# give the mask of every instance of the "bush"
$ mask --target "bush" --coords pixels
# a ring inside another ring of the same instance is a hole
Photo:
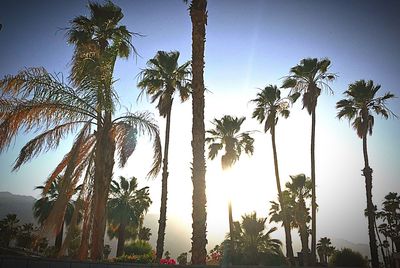
[[[152,248],[150,244],[146,241],[138,240],[125,245],[124,250],[125,254],[128,255],[144,255],[148,254],[152,252]]]
[[[335,251],[329,261],[330,266],[352,267],[368,267],[368,264],[366,259],[358,252],[356,252],[348,248],[344,248],[341,250]]]
[[[155,259],[155,254],[152,250],[151,252],[146,254],[140,255],[125,255],[115,258],[114,257],[114,262],[130,263],[134,263],[145,264],[154,263]]]

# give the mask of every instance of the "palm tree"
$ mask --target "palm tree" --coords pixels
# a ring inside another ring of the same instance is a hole
[[[17,246],[25,248],[30,249],[32,248],[32,244],[34,240],[35,237],[33,231],[34,233],[35,229],[33,223],[27,223],[22,225],[17,235]]]
[[[264,132],[270,131],[273,153],[275,175],[278,194],[278,200],[284,212],[286,205],[283,200],[281,186],[279,172],[278,160],[275,137],[275,131],[276,125],[280,116],[287,118],[290,113],[289,109],[290,101],[288,98],[281,98],[281,92],[275,85],[268,85],[257,94],[257,98],[250,101],[257,103],[256,104],[257,106],[253,112],[252,117],[257,119],[262,124],[265,120],[264,127]],[[294,259],[290,229],[290,224],[286,218],[282,218],[285,231],[286,251],[287,256],[293,265]]]
[[[332,246],[330,238],[325,237],[321,237],[317,244],[317,250],[318,254],[320,257],[320,261],[325,264],[329,263],[328,262],[328,257],[334,253],[335,247]]]
[[[299,231],[302,247],[302,251],[305,263],[308,264],[309,260],[308,258],[309,252],[308,240],[309,232],[309,228],[307,224],[310,220],[309,209],[306,204],[307,199],[311,198],[311,194],[312,184],[311,180],[303,174],[299,174],[290,176],[292,182],[287,182],[285,185],[290,195],[293,217],[294,221],[292,222],[292,226],[299,229]]]
[[[372,170],[369,164],[369,161],[367,149],[367,136],[372,134],[374,119],[372,112],[386,119],[391,115],[394,115],[386,105],[387,100],[394,98],[394,95],[389,92],[381,97],[377,97],[376,94],[381,86],[379,85],[374,85],[373,81],[358,80],[352,84],[350,84],[348,89],[344,93],[346,98],[337,102],[336,107],[339,110],[337,116],[339,119],[344,117],[351,121],[352,121],[352,127],[356,130],[358,137],[362,139],[363,143],[363,148],[364,164],[363,175],[365,179],[368,219],[368,228],[372,265],[374,267],[378,267],[379,263],[374,226],[375,217],[373,201],[372,200]]]
[[[312,234],[311,253],[312,261],[315,262],[316,258],[316,245],[317,241],[316,232],[316,192],[315,188],[316,184],[315,165],[315,136],[316,114],[317,100],[321,93],[322,89],[326,88],[331,91],[328,82],[333,81],[336,77],[336,75],[328,72],[331,63],[329,59],[305,58],[300,63],[290,69],[290,74],[283,83],[282,88],[292,88],[292,95],[295,99],[302,93],[303,108],[306,108],[308,112],[312,117],[310,150],[311,154],[311,170],[312,192]]]
[[[15,170],[41,152],[56,148],[63,137],[81,127],[71,149],[49,177],[44,191],[46,193],[55,177],[63,172],[65,189],[60,195],[42,229],[58,233],[61,227],[60,215],[63,215],[68,201],[72,196],[71,186],[77,183],[82,173],[90,169],[92,162],[94,168],[93,199],[91,213],[95,215],[91,229],[92,238],[91,257],[98,260],[102,257],[106,219],[106,205],[114,164],[114,153],[118,153],[120,166],[124,166],[134,151],[138,135],[147,134],[154,140],[154,161],[148,176],[155,176],[160,169],[161,157],[159,133],[158,127],[149,113],[126,113],[113,119],[114,108],[117,103],[118,95],[112,86],[114,65],[117,56],[128,57],[131,33],[123,26],[116,26],[123,16],[119,7],[108,2],[103,6],[90,2],[91,18],[78,17],[72,21],[72,25],[68,32],[69,42],[76,46],[72,64],[71,86],[64,83],[61,77],[50,74],[42,68],[32,68],[24,70],[14,76],[6,76],[0,83],[0,89],[4,92],[0,98],[1,105],[0,122],[0,152],[7,148],[20,129],[45,131],[32,140],[22,149],[14,167]]]
[[[180,53],[176,51],[168,52],[162,51],[158,51],[155,57],[147,62],[148,68],[141,71],[138,87],[142,89],[140,96],[144,93],[151,97],[151,102],[158,102],[157,107],[161,117],[166,118],[166,125],[164,149],[162,178],[161,202],[158,234],[156,250],[156,258],[158,261],[162,258],[164,249],[164,243],[166,223],[168,174],[168,158],[170,129],[172,105],[175,92],[178,92],[182,102],[187,100],[190,94],[189,81],[190,72],[189,68],[190,62],[187,62],[180,66],[178,65],[178,61]]]
[[[192,97],[192,113],[193,117],[192,130],[192,144],[193,160],[192,175],[193,189],[192,204],[193,208],[192,217],[193,221],[192,226],[192,250],[191,264],[195,264],[206,265],[207,252],[206,247],[207,243],[206,232],[206,220],[207,216],[206,209],[207,202],[206,195],[206,188],[205,175],[206,171],[205,152],[205,136],[204,113],[205,100],[204,95],[205,88],[204,83],[204,57],[207,19],[207,0],[192,0],[189,8],[192,25],[192,86],[193,90]],[[189,0],[183,0],[186,2]]]
[[[116,257],[118,257],[124,254],[125,234],[125,230],[128,225],[131,224],[138,226],[140,219],[144,213],[146,213],[152,202],[149,195],[149,187],[138,189],[137,179],[134,177],[128,180],[124,177],[120,175],[120,183],[114,180],[112,181],[111,186],[110,197],[108,203],[108,217],[111,223],[118,225],[118,240]]]
[[[0,245],[8,248],[12,239],[16,238],[17,235],[20,229],[20,227],[18,224],[20,220],[18,219],[16,214],[7,214],[5,218],[3,218],[0,222]]]
[[[215,127],[215,128],[206,132],[211,135],[205,139],[208,144],[209,142],[209,157],[212,161],[217,156],[220,150],[224,149],[224,153],[221,158],[221,165],[223,170],[230,168],[239,158],[243,150],[247,154],[252,155],[254,150],[254,139],[250,136],[248,132],[240,132],[241,126],[245,119],[245,117],[238,118],[226,115],[219,119],[214,119],[212,123]],[[231,253],[234,249],[233,240],[234,242],[233,229],[232,208],[231,199],[228,206],[229,212],[229,226],[231,241]]]
[[[59,197],[59,195],[62,190],[62,184],[63,176],[58,176],[51,184],[49,189],[40,199],[36,200],[33,206],[33,215],[42,226],[46,220],[49,216],[52,209],[53,209],[54,205]],[[68,200],[67,207],[64,215],[62,215],[63,221],[66,225],[70,224],[74,210],[74,204],[72,200]],[[63,239],[64,228],[64,224],[62,224],[61,228],[55,239],[55,248],[58,252],[61,248]],[[38,186],[34,188],[42,191],[42,193],[46,186]],[[79,189],[79,186],[74,190],[75,194]]]
[[[75,50],[72,63],[71,78],[75,85],[80,85],[88,83],[95,88],[95,92],[98,101],[96,109],[97,129],[96,136],[97,142],[103,145],[96,147],[96,153],[94,158],[95,166],[94,203],[94,213],[96,214],[93,225],[92,258],[97,259],[101,258],[103,250],[106,220],[105,209],[107,201],[109,187],[111,182],[114,159],[115,144],[112,140],[110,133],[112,130],[112,115],[114,108],[114,96],[112,88],[112,76],[115,63],[117,57],[127,58],[133,48],[131,43],[132,33],[128,31],[125,26],[118,25],[123,17],[123,14],[120,8],[111,2],[102,5],[95,3],[89,3],[90,17],[79,16],[72,20],[70,29],[67,33],[69,43],[75,45]],[[88,75],[94,78],[88,81]]]
[[[244,264],[256,265],[261,263],[262,256],[266,254],[281,255],[281,244],[282,244],[280,240],[271,238],[271,234],[277,230],[276,226],[270,229],[266,229],[266,218],[257,218],[256,212],[252,212],[254,213],[242,215],[242,223],[237,225],[235,231],[239,246],[236,255],[242,255]]]

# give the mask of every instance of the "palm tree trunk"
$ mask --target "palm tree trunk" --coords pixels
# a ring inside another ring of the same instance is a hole
[[[312,227],[311,240],[311,253],[310,260],[313,265],[316,261],[316,246],[317,242],[316,231],[316,205],[317,207],[316,200],[316,186],[315,163],[315,136],[316,114],[316,105],[315,105],[312,111],[312,115],[311,138],[311,171],[312,193],[312,224],[311,229]]]
[[[273,151],[274,165],[276,181],[280,205],[283,213],[285,216],[286,207],[282,195],[279,172],[278,160],[276,147],[275,134],[275,127],[274,123],[271,127],[271,136]],[[293,252],[291,235],[290,224],[286,218],[284,215],[283,222],[285,233],[286,254],[289,259],[291,265],[295,264],[294,263],[294,256]]]
[[[376,221],[376,218],[374,214],[374,224],[376,235],[378,239],[379,243],[379,245],[381,252],[384,263],[384,267],[386,268],[388,267],[387,264],[385,253],[383,248],[382,241],[380,237],[379,232]]]
[[[230,247],[229,249],[230,253],[229,254],[230,258],[229,260],[229,264],[232,265],[232,262],[235,249],[234,244],[234,232],[233,221],[232,208],[232,204],[231,200],[229,200],[228,207],[229,228],[230,236]]]
[[[61,248],[62,246],[63,235],[64,229],[64,221],[63,224],[62,223],[61,228],[59,232],[56,237],[55,242],[55,247],[57,253]]]
[[[374,206],[372,200],[372,170],[369,166],[369,163],[367,149],[367,132],[365,131],[363,138],[363,148],[364,162],[365,166],[363,170],[363,174],[365,178],[366,193],[367,203],[368,225],[369,241],[371,256],[371,261],[372,267],[379,267],[379,261],[375,235],[374,226],[375,219],[374,214]]]
[[[168,158],[170,130],[170,120],[171,118],[172,100],[168,112],[166,116],[166,126],[165,139],[164,152],[163,165],[162,178],[161,201],[160,212],[159,225],[157,242],[156,249],[156,260],[158,264],[161,257],[162,259],[164,248],[164,244],[166,224],[167,201],[168,185]]]
[[[89,240],[90,236],[90,232],[93,220],[93,215],[92,211],[94,211],[94,204],[93,199],[92,201],[88,195],[87,201],[86,199],[85,202],[85,207],[83,221],[82,232],[81,241],[79,249],[78,258],[80,260],[85,260],[88,258]]]
[[[206,171],[205,158],[205,137],[204,114],[204,80],[203,76],[204,70],[204,63],[205,27],[207,20],[207,11],[206,13],[207,0],[192,0],[190,8],[190,13],[192,24],[192,85],[193,89],[192,98],[192,111],[193,115],[192,134],[193,167],[192,170],[193,194],[192,199],[193,211],[192,216],[193,220],[192,227],[192,255],[191,260],[192,264],[205,264],[207,252],[206,249],[207,242],[206,233],[206,220],[207,216],[206,209],[206,188],[205,175]]]
[[[98,128],[96,145],[95,168],[94,199],[95,204],[94,211],[94,215],[92,229],[92,239],[91,258],[95,260],[100,260],[103,254],[104,240],[106,221],[106,205],[108,198],[109,188],[111,181],[114,159],[115,145],[110,136],[111,124],[111,112],[106,110],[104,118],[104,124],[102,128]]]
[[[299,228],[301,242],[302,246],[303,260],[303,265],[307,267],[310,261],[309,256],[308,237],[307,228],[305,224],[302,224]]]
[[[125,219],[122,219],[118,229],[118,239],[117,248],[116,257],[119,257],[123,255],[124,253],[125,235],[126,223]]]

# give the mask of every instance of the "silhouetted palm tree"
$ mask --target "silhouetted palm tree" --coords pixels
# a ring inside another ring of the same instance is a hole
[[[283,83],[282,88],[292,88],[292,95],[295,99],[302,93],[303,108],[306,108],[308,112],[312,117],[310,150],[311,154],[311,170],[312,192],[312,234],[311,253],[312,261],[315,262],[316,258],[316,245],[317,241],[316,232],[316,192],[315,188],[316,184],[315,165],[315,135],[316,113],[317,101],[323,88],[331,90],[327,82],[333,81],[337,76],[332,73],[327,72],[331,63],[329,59],[318,60],[317,58],[308,58],[301,60],[300,64],[298,64],[290,69],[290,73]]]
[[[306,204],[307,199],[311,199],[312,184],[311,180],[303,174],[296,175],[290,176],[292,182],[287,182],[285,185],[290,195],[291,204],[292,208],[293,218],[292,226],[299,229],[299,231],[302,247],[302,251],[305,263],[308,264],[309,260],[308,258],[309,252],[308,238],[309,234],[309,228],[307,224],[311,221],[310,216],[309,209]]]
[[[192,177],[193,189],[192,204],[193,208],[192,217],[193,221],[192,226],[192,250],[191,264],[206,264],[207,251],[206,249],[207,241],[206,220],[207,216],[206,209],[206,188],[205,175],[206,171],[205,152],[205,139],[204,110],[205,102],[204,93],[205,89],[204,82],[204,56],[206,35],[207,13],[207,0],[191,0],[189,10],[192,23],[192,86],[193,90],[192,97],[192,143],[191,141],[193,155],[192,170]],[[188,0],[184,0],[187,4]]]
[[[222,169],[228,169],[238,160],[243,150],[247,154],[252,155],[254,150],[254,139],[250,136],[248,132],[240,132],[241,126],[245,119],[245,117],[239,118],[226,115],[219,119],[214,119],[212,122],[215,128],[206,132],[210,135],[206,138],[206,142],[209,143],[209,157],[212,161],[217,156],[220,150],[224,149],[224,153],[221,158],[221,163]],[[231,253],[234,249],[233,240],[234,242],[233,230],[232,207],[231,200],[229,200],[229,225],[231,241]]]
[[[266,254],[281,255],[281,246],[282,244],[280,240],[271,238],[271,234],[277,230],[276,226],[270,229],[266,229],[266,218],[257,218],[257,215],[254,211],[253,213],[242,216],[242,222],[236,225],[235,232],[235,236],[238,243],[238,248],[235,254],[241,257],[243,264],[257,265],[261,263],[262,256]]]
[[[3,218],[0,222],[0,245],[1,245],[5,247],[9,247],[10,245],[11,240],[13,240],[17,235],[20,229],[20,227],[18,224],[20,220],[18,219],[16,214],[7,214],[5,218]]]
[[[326,264],[328,263],[328,259],[333,253],[335,249],[336,248],[332,246],[330,238],[325,237],[321,237],[317,244],[317,251],[320,258],[320,262]]]
[[[264,132],[270,131],[273,153],[275,175],[279,202],[283,210],[285,210],[286,205],[283,199],[280,181],[278,160],[275,137],[276,129],[276,125],[280,116],[287,118],[290,113],[289,109],[290,103],[290,99],[286,98],[281,98],[281,92],[275,85],[268,85],[257,94],[257,99],[250,100],[258,105],[253,112],[252,117],[257,119],[260,123],[264,123]],[[294,263],[294,259],[290,229],[290,224],[284,216],[282,219],[285,231],[286,249],[287,256],[290,260],[293,265]],[[284,215],[288,213],[283,212]]]
[[[59,195],[62,190],[62,176],[57,176],[57,178],[52,182],[50,187],[48,191],[42,195],[40,199],[36,200],[33,206],[33,215],[38,221],[40,225],[43,225],[46,220],[49,216],[51,211],[53,208],[56,201],[59,197]],[[74,209],[74,205],[73,200],[68,200],[67,207],[64,215],[62,215],[63,221],[67,226],[71,221],[72,216]],[[63,239],[64,227],[63,223],[59,232],[56,237],[54,246],[57,251],[61,249]],[[46,186],[36,186],[35,189],[42,190],[42,193]],[[75,193],[80,189],[76,188],[73,193]]]
[[[122,176],[119,176],[120,182],[113,180],[111,184],[110,198],[108,202],[108,218],[113,225],[118,225],[118,240],[116,257],[118,257],[124,254],[125,234],[125,230],[128,225],[131,224],[138,226],[140,219],[144,213],[146,213],[152,202],[149,195],[149,188],[145,187],[137,190],[137,179],[134,177],[128,180]]]
[[[151,97],[151,103],[158,101],[157,108],[161,116],[166,118],[166,124],[164,150],[163,162],[162,181],[161,200],[159,224],[156,252],[156,258],[158,261],[162,258],[164,249],[164,242],[166,222],[168,174],[168,161],[169,143],[171,120],[171,113],[174,95],[177,91],[182,102],[188,100],[190,93],[190,72],[189,68],[190,62],[187,62],[180,66],[178,65],[178,61],[180,53],[176,51],[170,52],[158,51],[155,57],[147,62],[147,68],[141,71],[138,86],[142,90],[140,95],[144,93]]]
[[[367,147],[367,136],[372,134],[374,119],[373,112],[381,116],[386,119],[391,115],[394,115],[386,105],[387,100],[394,98],[394,95],[388,92],[383,97],[377,97],[376,94],[380,88],[380,85],[374,85],[373,81],[358,80],[354,83],[349,85],[349,89],[344,92],[346,98],[337,102],[336,107],[339,110],[337,116],[339,119],[344,117],[351,121],[352,121],[352,127],[356,130],[358,137],[362,139],[363,143],[363,149],[364,163],[363,176],[365,177],[366,197],[367,201],[368,221],[369,242],[370,246],[372,265],[374,267],[378,267],[379,263],[374,226],[375,219],[374,206],[372,200],[372,170],[369,164],[369,161]]]

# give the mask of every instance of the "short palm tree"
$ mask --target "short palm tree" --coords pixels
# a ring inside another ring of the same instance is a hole
[[[326,237],[321,237],[317,244],[317,251],[320,258],[320,262],[326,264],[328,263],[328,259],[333,253],[335,249],[332,245],[330,238]]]
[[[124,251],[125,237],[126,227],[130,224],[139,225],[139,222],[142,216],[146,213],[152,202],[149,195],[149,187],[138,189],[137,179],[133,177],[128,180],[125,177],[121,176],[119,178],[120,182],[113,180],[111,185],[110,196],[108,203],[108,218],[110,222],[118,226],[118,240],[116,257],[123,255]]]
[[[238,118],[226,115],[219,119],[214,119],[212,123],[215,127],[215,128],[206,132],[210,135],[206,138],[206,142],[209,143],[209,157],[212,161],[224,147],[224,153],[221,158],[221,165],[223,170],[230,168],[239,158],[243,150],[247,154],[252,155],[254,151],[254,139],[250,136],[249,132],[240,132],[241,126],[245,119],[245,117]],[[231,201],[229,201],[228,210],[229,208],[229,225],[231,241],[231,253],[234,247],[232,241],[234,241],[233,229],[232,206]]]
[[[255,265],[259,265],[261,261],[262,256],[265,254],[281,255],[281,246],[282,244],[280,240],[271,238],[271,234],[277,230],[276,226],[270,229],[266,229],[266,218],[257,218],[257,215],[254,211],[253,213],[242,216],[242,222],[236,226],[235,230],[238,243],[238,250],[237,254],[241,255],[245,264]]]
[[[286,206],[283,199],[282,194],[279,172],[278,158],[277,154],[275,134],[276,134],[276,125],[280,116],[286,118],[290,115],[289,109],[290,103],[290,98],[281,98],[281,91],[274,85],[267,86],[258,93],[256,99],[250,100],[257,105],[253,113],[252,117],[257,119],[260,123],[264,123],[264,132],[270,131],[273,153],[275,175],[279,202],[284,211]],[[290,259],[291,263],[294,263],[294,259],[290,229],[290,224],[286,218],[282,218],[283,224],[285,230],[286,250],[287,257]]]
[[[166,118],[166,124],[164,150],[163,160],[162,179],[161,202],[158,234],[156,250],[156,257],[158,261],[163,257],[166,222],[168,183],[168,156],[172,106],[174,96],[177,92],[182,102],[186,101],[189,97],[190,93],[190,68],[189,70],[190,61],[179,66],[178,61],[180,53],[176,51],[168,52],[162,51],[158,51],[155,57],[147,62],[147,68],[141,71],[138,86],[142,90],[140,95],[144,93],[151,98],[152,103],[157,101],[157,108],[161,116]]]
[[[306,204],[307,200],[311,198],[312,183],[310,179],[303,174],[299,174],[290,176],[291,182],[286,182],[286,188],[290,195],[293,217],[292,227],[298,228],[300,236],[302,247],[302,251],[305,263],[309,262],[308,256],[309,254],[309,247],[308,243],[309,229],[308,224],[311,220],[310,218],[309,209]]]
[[[371,253],[372,265],[374,267],[378,267],[379,263],[374,226],[375,217],[374,210],[374,205],[372,199],[372,170],[369,164],[369,161],[367,147],[367,135],[372,135],[372,131],[374,123],[374,117],[372,113],[379,115],[386,119],[391,115],[394,115],[386,105],[386,102],[390,99],[394,98],[394,95],[389,92],[381,97],[377,97],[376,95],[381,86],[379,85],[375,85],[373,81],[359,80],[349,85],[349,89],[344,92],[346,98],[337,102],[336,107],[338,110],[337,118],[346,118],[350,121],[352,121],[352,127],[356,130],[358,137],[362,139],[363,145],[364,166],[363,173],[365,180],[368,218],[368,228],[370,249]]]
[[[15,239],[19,231],[20,231],[19,220],[16,214],[7,214],[5,218],[3,218],[0,222],[0,245],[5,247],[9,247],[11,240]]]
[[[301,93],[302,95],[303,108],[306,108],[312,118],[311,129],[311,140],[310,144],[311,168],[312,194],[312,234],[311,253],[312,261],[315,262],[316,258],[316,245],[317,241],[316,232],[316,191],[315,186],[316,186],[315,163],[315,136],[316,114],[317,101],[323,88],[327,89],[331,92],[331,89],[328,84],[336,78],[335,74],[328,72],[331,63],[329,59],[305,58],[300,63],[290,69],[290,73],[284,81],[282,87],[292,89],[291,95],[295,100]]]
[[[56,201],[59,197],[59,195],[62,190],[62,181],[63,177],[59,175],[51,184],[49,189],[40,199],[36,200],[33,206],[33,215],[38,221],[40,225],[43,225],[46,220],[49,216],[51,211],[53,208]],[[68,200],[67,207],[64,215],[62,215],[64,223],[67,225],[69,225],[71,221],[72,215],[74,211],[74,204],[73,200]],[[63,238],[64,228],[64,224],[62,224],[61,228],[55,239],[55,248],[57,251],[61,249]],[[46,186],[38,186],[34,188],[42,191],[42,193]],[[76,192],[79,190],[79,186],[73,191]]]

